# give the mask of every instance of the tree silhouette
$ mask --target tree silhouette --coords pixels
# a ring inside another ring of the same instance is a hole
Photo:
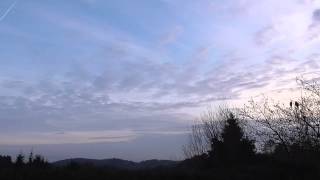
[[[222,164],[226,165],[244,163],[248,162],[255,154],[255,148],[254,141],[249,139],[250,138],[245,137],[242,129],[239,124],[238,118],[235,118],[234,114],[230,113],[228,118],[223,128],[221,135],[221,140],[216,138],[212,139],[211,148],[209,152],[209,156],[211,160],[212,160],[214,164],[218,163],[219,165]]]
[[[12,163],[11,158],[10,156],[1,156],[0,154],[0,168],[2,168],[6,167],[11,166]]]
[[[25,156],[21,153],[16,157],[15,164],[15,166],[19,168],[23,167],[25,163],[24,160],[25,160]]]
[[[231,111],[229,108],[225,107],[221,107],[216,110],[214,109],[207,109],[207,111],[202,114],[200,118],[200,123],[198,123],[192,126],[188,144],[185,146],[183,148],[184,153],[187,158],[200,157],[205,157],[204,154],[206,155],[210,151],[212,146],[212,142],[215,140],[220,140],[221,138],[221,133],[224,125],[227,120],[229,115]]]
[[[247,104],[242,112],[243,118],[253,121],[257,128],[256,135],[260,140],[264,141],[263,144],[267,146],[269,152],[274,154],[277,158],[286,161],[290,161],[292,160],[299,161],[299,163],[317,161],[314,157],[319,156],[320,152],[320,82],[311,80],[297,79],[297,81],[301,87],[301,96],[295,98],[295,100],[285,104],[266,98],[264,98],[259,101],[251,100],[248,106]]]
[[[28,162],[27,163],[30,167],[33,163],[34,157],[33,152],[32,150],[29,155]]]

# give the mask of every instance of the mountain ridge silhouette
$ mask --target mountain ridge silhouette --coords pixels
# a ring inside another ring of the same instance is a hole
[[[177,165],[180,161],[152,159],[138,162],[131,161],[117,158],[103,159],[99,159],[79,158],[69,158],[71,159],[66,159],[53,162],[51,164],[58,167],[65,166],[72,164],[85,165],[89,165],[97,167],[105,167],[123,169],[128,169],[132,170],[139,169],[149,169],[163,167],[173,167]]]

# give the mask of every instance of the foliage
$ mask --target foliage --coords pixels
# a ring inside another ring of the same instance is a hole
[[[225,166],[236,165],[246,163],[251,160],[255,153],[254,148],[255,150],[254,141],[245,136],[242,129],[239,124],[238,120],[231,112],[222,130],[221,135],[221,140],[216,138],[212,139],[211,145],[211,149],[209,152],[209,156],[215,165],[223,164]]]

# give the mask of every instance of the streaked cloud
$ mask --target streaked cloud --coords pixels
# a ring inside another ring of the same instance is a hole
[[[296,87],[295,77],[319,72],[319,11],[320,5],[318,1],[285,0],[280,2],[276,0],[255,1],[251,0],[221,1],[150,1],[144,0],[133,3],[129,0],[113,1],[82,0],[80,4],[72,1],[52,1],[48,2],[20,1],[8,18],[0,23],[0,36],[2,42],[0,46],[0,114],[2,125],[0,129],[7,138],[19,131],[13,140],[6,140],[7,144],[67,143],[73,141],[79,143],[89,143],[127,141],[132,141],[153,134],[182,134],[188,132],[188,126],[205,106],[222,103],[243,104],[251,97],[269,93],[276,97],[282,97],[281,93],[293,92]],[[10,12],[12,2],[6,1],[4,12]],[[59,137],[63,137],[61,141],[53,141]],[[65,132],[65,134],[57,134],[53,132]]]
[[[37,132],[29,133],[24,133],[4,134],[0,135],[4,138],[0,142],[2,146],[25,145],[35,145],[58,144],[73,144],[96,143],[106,143],[123,142],[130,141],[138,137],[137,135],[130,131],[126,130],[120,131],[83,131],[75,132],[77,131],[69,132],[55,132],[35,133]]]
[[[4,11],[2,15],[0,15],[0,22],[4,20],[9,13],[13,10],[16,5],[18,1],[17,0],[15,1]]]

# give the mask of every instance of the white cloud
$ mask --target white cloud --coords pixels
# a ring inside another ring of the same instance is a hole
[[[185,125],[198,113],[198,109],[211,103],[241,99],[241,103],[245,103],[247,98],[266,92],[279,92],[284,89],[289,89],[295,86],[295,77],[306,73],[319,71],[319,58],[315,53],[318,49],[320,33],[317,13],[318,6],[314,2],[285,0],[280,2],[275,0],[255,1],[240,0],[223,2],[201,1],[167,1],[171,19],[163,18],[167,27],[149,27],[153,33],[144,31],[141,23],[129,29],[133,19],[122,17],[111,24],[111,18],[97,17],[93,14],[61,11],[57,12],[48,7],[29,9],[35,24],[46,24],[54,37],[35,41],[34,46],[48,40],[48,46],[38,47],[41,51],[25,57],[29,59],[39,58],[38,64],[25,60],[27,65],[32,64],[36,78],[29,77],[32,70],[26,71],[25,67],[21,68],[21,59],[13,59],[14,64],[11,68],[26,76],[12,76],[3,72],[0,84],[1,100],[0,115],[8,126],[2,130],[27,131],[25,129],[53,131],[66,130],[66,134],[42,134],[43,138],[38,138],[34,135],[17,135],[15,143],[39,143],[54,142],[57,137],[66,137],[56,143],[67,143],[73,141],[77,143],[91,142],[127,140],[125,136],[113,136],[101,129],[115,130],[121,128],[167,128]],[[23,41],[24,45],[19,41],[17,47],[23,46],[25,52],[33,52],[36,48]],[[37,32],[33,27],[20,30],[25,32],[24,37],[33,37]],[[151,16],[141,15],[141,21],[150,22]],[[56,42],[55,35],[61,33],[60,39]],[[37,56],[48,53],[47,59]],[[69,132],[74,129],[81,129],[81,132]],[[52,68],[53,74],[45,73]],[[132,12],[127,9],[121,9],[125,12]],[[160,133],[160,129],[154,129],[155,132]],[[86,0],[90,4],[96,1]],[[170,29],[165,35],[164,29]],[[159,14],[163,17],[167,14]],[[45,51],[44,47],[50,50]]]
[[[28,133],[26,132],[5,134],[1,134],[1,138],[0,143],[2,145],[34,145],[57,144],[72,144],[95,143],[102,143],[123,142],[130,141],[138,137],[138,135],[132,131],[128,130],[121,130],[117,131],[116,130],[112,131],[77,131],[55,132],[48,132],[42,133],[32,132]]]

